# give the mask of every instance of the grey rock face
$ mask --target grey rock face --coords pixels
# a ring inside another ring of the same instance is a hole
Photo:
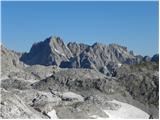
[[[68,91],[72,90],[72,89],[77,91],[82,90],[97,89],[97,90],[105,92],[109,94],[110,93],[112,93],[116,91],[120,91],[120,87],[119,89],[118,86],[114,81],[110,81],[111,78],[106,79],[105,75],[102,74],[93,70],[87,69],[65,69],[67,70],[62,70],[58,72],[54,75],[46,79],[36,83],[31,86],[34,88],[40,90],[48,90],[49,88],[56,89],[60,89],[62,88],[70,90]]]
[[[4,73],[6,75],[10,73],[11,72],[19,71],[19,68],[20,70],[23,66],[24,68],[24,63],[19,61],[20,56],[16,55],[18,54],[14,52],[9,50],[8,49],[3,46],[5,45],[1,45],[1,64],[2,62],[1,67],[2,69],[1,74],[3,77]]]

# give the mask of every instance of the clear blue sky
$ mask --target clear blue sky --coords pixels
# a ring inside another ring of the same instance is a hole
[[[74,42],[90,44],[90,45],[96,42],[105,43],[105,44],[116,43],[125,46],[127,46],[129,50],[133,50],[136,54],[147,55],[153,56],[152,55],[159,52],[158,49],[158,2],[94,2],[35,2],[32,1],[28,2],[2,2],[2,42],[10,49],[18,51],[29,51],[31,46],[35,42],[41,41],[48,37],[52,35],[60,36],[67,44],[69,41]]]

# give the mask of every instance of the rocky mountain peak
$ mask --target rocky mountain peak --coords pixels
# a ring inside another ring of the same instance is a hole
[[[49,37],[50,42],[54,43],[52,44],[57,44],[64,45],[64,44],[63,40],[59,37],[55,36],[50,36],[52,37]]]
[[[66,60],[72,56],[71,52],[70,51],[66,45],[64,44],[63,40],[59,37],[52,36],[48,38],[43,41],[36,43],[34,43],[30,50],[30,52],[28,53],[23,54],[21,58],[21,61],[23,61],[27,64],[34,65],[32,64],[48,65],[46,66],[51,65],[58,65],[62,62],[60,61]]]

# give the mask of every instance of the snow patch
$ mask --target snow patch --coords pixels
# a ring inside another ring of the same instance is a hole
[[[58,119],[57,114],[56,116],[56,111],[54,109],[46,114],[52,119]]]
[[[118,63],[118,67],[121,67],[122,64],[120,63]]]
[[[55,52],[56,52],[61,55],[65,57],[65,55],[66,54],[62,53],[55,48],[54,47]]]
[[[38,81],[35,79],[30,79],[25,81],[29,82],[34,83]],[[24,80],[25,80],[25,79],[24,78]]]
[[[117,101],[118,100],[112,100],[114,101],[109,101],[107,102],[118,104],[121,106],[119,109],[115,110],[104,110],[104,111],[109,117],[110,118],[117,118],[126,119],[124,118],[133,119],[137,119],[135,118],[142,119],[148,119],[149,117],[149,115],[140,109],[129,104]]]
[[[49,73],[45,76],[48,77],[49,77],[53,75],[53,73]]]
[[[90,117],[94,119],[106,119],[104,118],[103,118],[97,115],[91,115]]]

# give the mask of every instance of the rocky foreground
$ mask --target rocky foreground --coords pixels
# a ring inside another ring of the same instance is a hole
[[[1,110],[0,114],[0,118],[45,118],[43,119],[52,118],[56,118],[65,119],[69,118],[79,119],[88,118],[92,119],[101,118],[147,118],[159,118],[159,56],[157,55],[153,56],[152,58],[139,56],[135,56],[132,52],[128,52],[126,47],[115,45],[106,46],[97,43],[91,46],[89,46],[82,44],[70,43],[66,46],[60,38],[55,38],[51,37],[44,41],[33,45],[29,53],[19,53],[9,50],[1,45],[1,102],[0,106]]]

